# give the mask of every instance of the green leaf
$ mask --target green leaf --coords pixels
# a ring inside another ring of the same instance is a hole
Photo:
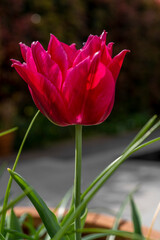
[[[19,221],[14,212],[12,208],[11,211],[11,212],[9,216],[7,224],[9,229],[15,230],[16,231],[20,233],[22,233],[22,231],[21,227],[19,223]],[[11,233],[7,233],[6,238],[6,240],[14,240],[19,239],[21,238],[17,238],[15,234]]]
[[[0,211],[0,215],[4,213],[2,212],[4,212],[12,208],[18,203],[25,197],[26,197],[27,192],[30,193],[28,192],[32,190],[31,189],[27,189],[27,190],[23,192],[23,193],[13,200],[11,201],[10,202],[6,207],[7,208],[2,208]]]
[[[141,221],[139,212],[135,203],[133,199],[132,195],[130,195],[130,200],[131,210],[132,216],[132,220],[134,227],[134,231],[135,233],[140,235],[143,236],[141,229]]]
[[[138,133],[132,141],[127,147],[124,151],[124,152],[128,150],[133,145],[148,131],[153,125],[157,117],[157,115],[155,115],[150,119],[149,120]]]
[[[23,239],[21,240],[25,239],[34,240],[36,239],[26,234],[15,231],[17,230],[9,229],[5,228],[5,231],[10,234],[14,235],[16,238],[16,239],[20,240]]]
[[[4,236],[0,233],[0,240],[5,240]]]
[[[44,228],[44,224],[41,224],[37,229],[35,235],[34,234],[35,239],[41,239],[42,237],[42,236],[46,235],[47,232],[45,226]]]
[[[54,213],[51,211],[50,210],[42,199],[34,189],[27,183],[25,179],[24,179],[18,174],[10,169],[8,169],[9,172],[13,179],[16,181],[23,191],[24,191],[29,188],[33,190],[26,194],[36,209],[40,216],[42,221],[44,224],[47,230],[47,231],[51,238],[56,234],[59,229],[60,231],[60,226]]]
[[[0,137],[1,137],[12,132],[16,131],[18,128],[16,127],[11,129],[10,129],[0,133]]]
[[[126,238],[128,239],[141,240],[145,240],[138,234],[136,234],[131,232],[116,230],[107,229],[99,228],[86,228],[82,229],[79,229],[80,232],[85,233],[94,233],[92,234],[84,237],[81,239],[86,240],[97,239],[99,237],[103,237],[109,235],[113,235]]]

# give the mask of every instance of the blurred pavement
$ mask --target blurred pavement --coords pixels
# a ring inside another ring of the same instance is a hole
[[[97,194],[89,205],[90,210],[106,213],[117,212],[122,202],[128,193],[134,189],[138,184],[139,186],[138,191],[134,194],[134,198],[142,217],[142,221],[143,225],[150,226],[154,212],[160,200],[160,141],[138,152],[125,162],[121,166],[106,183]],[[22,153],[16,171],[28,181],[37,191],[50,207],[55,207],[73,183],[74,173],[74,141],[62,141],[54,144],[48,148],[25,152]],[[134,133],[121,136],[109,137],[100,136],[84,139],[83,144],[82,178],[82,190],[84,190],[93,179],[111,162],[119,156],[135,135]],[[0,198],[3,198],[9,175],[6,170],[1,179],[1,191]],[[0,162],[7,162],[6,166],[12,168],[13,162],[15,155],[4,158],[0,158]],[[18,195],[16,194],[21,193],[20,188],[13,182],[11,199]],[[130,217],[130,209],[128,205],[122,217],[129,219]],[[155,229],[160,230],[160,216],[156,219]],[[18,205],[31,205],[28,199],[26,198]],[[160,136],[160,131],[158,130],[152,136],[153,138]]]

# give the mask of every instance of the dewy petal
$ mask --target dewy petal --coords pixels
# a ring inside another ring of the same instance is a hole
[[[104,66],[105,70],[103,69],[103,76],[101,72],[102,70],[102,66],[100,62],[101,66],[97,68],[97,73],[95,74],[95,78],[101,78],[94,81],[98,83],[95,87],[88,90],[87,97],[84,105],[83,114],[83,118],[82,122],[84,125],[97,124],[99,123],[102,117],[106,112],[110,105],[115,89],[115,85],[113,77],[110,71]]]
[[[59,66],[53,61],[48,53],[43,49],[42,45],[38,42],[34,43],[33,43],[31,47],[32,51],[33,58],[37,68],[37,71],[43,75],[49,80],[59,89],[61,88],[62,80],[62,75]]]
[[[65,78],[68,67],[67,55],[62,46],[60,41],[53,35],[51,33],[50,38],[50,40],[48,46],[48,52],[51,56],[52,60],[53,60],[57,63],[60,68],[62,72],[63,78]]]
[[[79,123],[81,120],[81,116],[80,115],[82,106],[83,106],[84,99],[86,88],[88,77],[90,61],[89,58],[87,58],[79,64],[74,67],[75,68],[71,68],[63,85],[62,91],[62,95],[65,97],[65,101],[67,102],[68,111],[70,112],[72,121],[72,125],[74,123]]]
[[[127,52],[131,52],[128,50],[124,50],[122,51],[112,59],[111,63],[108,65],[108,67],[112,74],[115,81],[117,80],[121,67],[123,63],[124,58]]]
[[[69,69],[72,65],[74,60],[79,52],[80,51],[75,48],[75,44],[73,44],[69,46],[67,44],[63,43],[61,43],[63,48],[65,51],[67,55],[68,63],[68,67]]]

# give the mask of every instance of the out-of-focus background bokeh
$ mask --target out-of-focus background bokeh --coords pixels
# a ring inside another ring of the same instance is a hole
[[[111,115],[106,122],[98,126],[84,128],[84,135],[91,134],[116,134],[134,130],[140,127],[154,114],[160,114],[160,0],[54,0],[1,0],[0,3],[0,130],[8,129],[14,126],[19,126],[14,143],[14,150],[18,147],[26,129],[36,110],[26,84],[11,67],[10,58],[22,60],[18,43],[23,42],[30,45],[33,40],[39,40],[46,49],[51,32],[60,40],[68,44],[75,42],[79,49],[85,41],[90,33],[100,35],[104,28],[108,33],[107,42],[113,41],[115,43],[114,48],[114,55],[126,48],[131,50],[131,53],[127,54],[117,84],[115,105]],[[29,148],[47,144],[52,141],[70,137],[74,134],[74,129],[70,127],[64,129],[53,125],[41,115],[31,131],[30,139],[25,146]]]

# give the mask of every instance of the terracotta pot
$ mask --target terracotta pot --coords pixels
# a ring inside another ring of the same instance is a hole
[[[113,226],[115,218],[111,216],[95,213],[88,213],[85,225],[85,227],[90,228],[98,228],[111,229]],[[14,210],[17,216],[20,217],[22,214],[27,213],[31,215],[34,219],[34,224],[38,226],[41,222],[39,215],[35,209],[36,208],[30,207],[15,207]],[[119,226],[119,230],[131,232],[133,232],[133,226],[131,222],[130,221],[122,220],[121,219]],[[160,232],[153,230],[152,229],[151,238],[153,240],[159,240],[160,238]],[[145,237],[146,235],[147,237],[148,229],[147,227],[142,227],[142,231]],[[116,237],[116,240],[124,240],[124,238],[118,237]],[[54,211],[54,208],[51,208],[52,211]]]

